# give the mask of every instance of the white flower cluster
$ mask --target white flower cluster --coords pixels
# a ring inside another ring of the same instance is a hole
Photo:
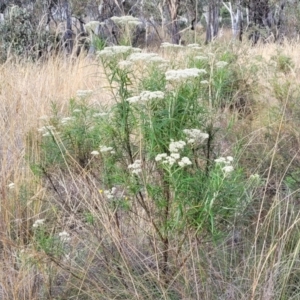
[[[141,62],[152,63],[150,62],[157,63],[164,63],[168,62],[168,61],[164,59],[156,53],[132,53],[128,58],[129,61],[134,62]]]
[[[144,91],[138,96],[134,96],[127,99],[125,100],[128,101],[130,103],[145,102],[156,99],[164,99],[164,93],[160,91]]]
[[[153,63],[157,63],[164,64],[169,63],[169,60],[167,60],[163,58],[162,57],[157,55],[158,56],[154,56],[150,58],[148,62]]]
[[[231,165],[233,161],[233,157],[232,156],[228,156],[226,157],[222,157],[215,159],[215,162],[218,164],[223,165],[222,170],[223,171],[225,175],[231,173],[234,169],[232,165]]]
[[[75,118],[73,117],[65,117],[61,119],[61,124],[64,125],[65,125],[71,121],[75,120]]]
[[[202,50],[202,46],[201,48],[200,45],[196,43],[192,44],[188,44],[187,47],[188,49],[193,50],[198,50],[196,51],[201,50]]]
[[[197,43],[191,43],[193,44],[188,44],[187,47],[190,48],[199,47],[201,46]]]
[[[100,150],[101,153],[105,153],[109,152],[111,154],[115,154],[115,150],[111,147],[103,146],[99,146]],[[95,150],[91,152],[91,155],[96,156],[98,156],[100,154],[99,151]]]
[[[15,184],[13,182],[9,184],[8,183],[8,188],[12,190],[13,189],[15,188]]]
[[[205,74],[207,73],[206,70],[202,69],[194,68],[190,68],[188,69],[170,70],[165,73],[166,79],[168,81],[179,81],[190,78],[195,78],[199,76],[201,74]]]
[[[97,54],[99,57],[103,57],[103,58],[115,56],[117,54],[122,54],[132,52],[139,52],[142,50],[139,48],[134,48],[130,46],[109,46],[111,47],[106,47],[102,50],[97,52]]]
[[[217,63],[216,61],[216,66],[218,69],[223,68],[227,65],[229,64],[225,61],[218,61]]]
[[[67,231],[63,231],[59,233],[59,237],[62,242],[66,242],[70,240],[71,239],[69,233],[65,232]]]
[[[257,174],[251,174],[250,176],[250,180],[251,180],[255,181],[260,180],[260,175],[256,173]]]
[[[171,143],[169,145],[169,150],[172,154],[172,152],[176,152],[176,153],[180,151],[178,150],[182,150],[185,147],[186,143],[186,142],[181,140],[179,141],[175,141],[171,140]]]
[[[191,165],[192,163],[188,157],[182,157],[180,161],[179,162],[180,156],[179,151],[183,149],[186,144],[184,141],[172,141],[169,145],[169,150],[172,154],[168,155],[165,153],[159,154],[155,157],[155,161],[158,162],[162,162],[163,164],[167,164],[171,166],[172,166],[177,162],[180,167],[185,167],[183,166]]]
[[[215,160],[216,163],[222,164],[222,163],[226,165],[230,165],[233,161],[233,157],[232,156],[229,156],[225,157],[220,157],[216,159]]]
[[[101,117],[106,116],[109,114],[105,112],[100,112],[102,113],[97,113],[93,114],[93,117],[98,118],[96,117]]]
[[[184,129],[183,131],[187,136],[189,138],[187,142],[189,144],[200,144],[204,142],[205,140],[209,138],[209,134],[205,133],[198,129]]]
[[[132,174],[138,175],[137,174],[141,173],[142,169],[141,168],[141,160],[135,160],[134,163],[129,165],[128,168],[129,169],[131,170]]]
[[[46,125],[48,126],[44,126],[38,129],[38,132],[41,132],[43,137],[54,135],[55,133],[57,134],[56,130],[55,132],[55,127],[50,125]]]
[[[107,199],[111,199],[115,198],[117,190],[116,187],[112,187],[112,189],[110,190],[104,190],[104,192],[103,192],[105,196]]]
[[[101,58],[106,58],[114,56],[115,54],[114,52],[105,48],[103,50],[99,51],[97,51],[97,56]]]
[[[32,227],[35,228],[37,228],[43,225],[44,225],[44,223],[45,219],[39,219],[35,221]]]
[[[208,57],[202,56],[195,56],[194,58],[198,60],[208,60]]]
[[[178,164],[180,167],[184,167],[188,165],[191,165],[192,163],[188,157],[182,157],[181,161],[178,162]]]
[[[134,64],[132,62],[127,60],[122,60],[124,61],[121,61],[118,63],[118,67],[122,69],[125,69],[130,67]]]
[[[124,46],[120,45],[118,46],[112,46],[106,47],[103,49],[109,50],[115,53],[126,53],[130,51],[135,52],[141,52],[141,49],[139,48],[137,48],[129,46]]]
[[[140,96],[132,96],[134,97],[127,98],[126,101],[130,103],[136,103],[140,101]]]
[[[128,16],[123,16],[119,17],[115,16],[111,17],[111,20],[115,22],[117,24],[128,24],[138,26],[138,25],[142,25],[142,23],[139,19],[134,17],[130,15],[126,15]]]
[[[163,43],[162,43],[160,47],[163,48],[183,48],[183,47],[182,45],[167,43],[169,42],[165,42]]]
[[[115,154],[115,150],[111,147],[103,146],[98,147],[100,148],[100,152],[103,153],[110,152],[108,153]]]

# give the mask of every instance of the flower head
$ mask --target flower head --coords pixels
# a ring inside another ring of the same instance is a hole
[[[166,164],[170,164],[168,165],[173,166],[176,161],[176,159],[175,158],[171,156],[167,156],[162,162],[162,163]]]
[[[228,166],[224,166],[222,169],[222,171],[226,174],[232,172],[234,170],[233,166],[227,165]]]
[[[139,19],[134,17],[130,15],[126,15],[128,16],[120,16],[122,17],[115,16],[111,17],[111,20],[115,22],[117,24],[124,24],[128,23],[136,25],[140,25],[141,23]]]
[[[107,114],[109,113],[101,112],[99,113],[97,113],[93,114],[93,117],[98,118],[96,117],[101,117],[109,115]]]
[[[40,226],[44,224],[45,219],[39,219],[35,221],[32,227],[34,228],[38,228]]]
[[[66,242],[70,240],[71,239],[69,233],[65,232],[67,231],[63,231],[59,233],[59,236],[62,242]]]
[[[178,164],[180,167],[184,167],[188,165],[191,165],[192,163],[188,157],[182,157],[181,161],[178,162]]]
[[[122,60],[124,61],[120,61],[118,64],[118,65],[120,68],[124,68],[124,69],[128,68],[132,66],[132,62],[127,60]]]
[[[111,190],[106,190],[105,189],[104,194],[109,200],[115,198],[117,190],[114,186]]]
[[[103,146],[98,147],[100,148],[100,152],[103,153],[110,152],[112,154],[116,153],[115,152],[113,148],[111,147]]]
[[[136,103],[140,100],[140,96],[132,96],[134,97],[127,98],[126,101],[130,103]]]
[[[131,51],[132,51],[133,48],[130,46],[124,46],[120,45],[118,46],[114,46],[106,47],[105,46],[104,51],[105,49],[109,51],[109,49],[112,53],[116,54],[120,54],[127,53]]]
[[[171,141],[171,143],[169,145],[169,150],[171,153],[176,152],[177,152],[182,149],[183,149],[186,144],[186,142],[181,140],[179,141]]]
[[[55,127],[50,125],[46,125],[48,126],[44,126],[38,129],[38,132],[44,133],[47,132],[53,132],[55,129]]]
[[[233,161],[234,160],[232,156],[229,156],[225,157],[220,157],[214,160],[219,166],[220,164],[222,168],[221,168],[225,175],[225,176],[230,173],[234,170],[234,167],[231,165]]]
[[[159,91],[143,91],[140,95],[140,100],[142,101],[146,101],[156,99],[164,99],[164,95],[165,96],[163,92]]]
[[[142,169],[141,168],[141,160],[135,160],[133,164],[128,165],[128,169],[130,169],[132,173],[133,174],[137,175],[137,174],[141,173]]]
[[[65,117],[61,119],[61,123],[64,125],[75,119],[74,117]]]
[[[155,157],[155,161],[159,162],[160,161],[164,158],[168,157],[167,156],[167,154],[165,153],[161,153],[163,154],[159,154]]]
[[[209,84],[209,81],[205,80],[201,80],[203,81],[200,81],[200,84],[206,85]]]
[[[162,43],[160,47],[163,48],[173,48],[171,49],[178,48],[183,48],[183,46],[178,44],[172,44],[167,42],[163,42],[165,43]]]
[[[188,139],[189,137],[188,144],[200,143],[199,144],[204,142],[205,140],[209,138],[209,134],[205,133],[198,129],[184,129],[183,132],[187,135]]]
[[[251,174],[250,177],[251,180],[256,180],[260,179],[260,175],[256,173],[257,174]]]
[[[13,182],[9,184],[8,185],[9,190],[10,189],[14,189],[15,188],[15,184]]]
[[[218,61],[216,64],[216,66],[218,69],[223,68],[227,65],[229,64],[225,61]]]
[[[199,76],[201,74],[205,74],[207,73],[206,70],[202,69],[195,68],[191,68],[189,69],[184,69],[174,70],[170,70],[165,73],[167,82],[168,81],[179,81],[190,78],[195,78]]]
[[[171,157],[176,160],[178,160],[180,158],[180,154],[175,152],[173,153],[171,153],[170,156]]]
[[[155,61],[156,59],[160,59],[160,56],[156,53],[132,53],[128,58],[128,60],[132,62],[136,62],[140,61],[147,62]]]
[[[214,160],[217,164],[221,163],[225,163],[226,162],[226,158],[222,157],[220,157]]]
[[[201,55],[193,57],[198,60],[208,60],[208,57],[204,56],[199,56]]]
[[[103,50],[99,51],[97,51],[97,56],[101,58],[106,58],[114,56],[114,53],[109,49],[104,48]]]
[[[194,44],[188,44],[187,47],[190,48],[198,47],[201,46],[197,43],[192,43]]]
[[[159,91],[144,91],[138,96],[134,96],[126,99],[129,103],[146,102],[150,100],[157,99],[163,99],[165,95],[164,94],[163,92]]]

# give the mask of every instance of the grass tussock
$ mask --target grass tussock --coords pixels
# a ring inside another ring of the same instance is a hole
[[[151,56],[138,56],[129,48],[106,49],[95,61],[81,57],[75,60],[55,58],[40,63],[8,62],[1,66],[0,101],[1,160],[0,241],[0,299],[265,299],[299,299],[299,179],[299,95],[299,45],[289,43],[259,45],[255,47],[232,43],[216,42],[205,47],[189,46],[174,48],[167,46]]]

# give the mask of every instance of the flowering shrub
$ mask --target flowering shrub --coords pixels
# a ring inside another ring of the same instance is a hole
[[[98,176],[98,188],[105,191],[102,194],[107,200],[115,198],[116,186],[121,187],[131,200],[133,207],[136,200],[148,214],[155,214],[155,229],[162,242],[169,232],[162,229],[171,225],[180,228],[193,224],[199,232],[203,230],[214,234],[219,230],[223,231],[224,227],[218,220],[229,222],[239,204],[237,200],[243,190],[234,186],[235,181],[239,181],[239,173],[234,166],[232,156],[215,158],[213,146],[214,131],[212,126],[207,126],[208,113],[204,103],[198,100],[202,95],[204,89],[198,84],[207,78],[207,71],[202,68],[193,68],[170,70],[160,69],[160,65],[164,63],[156,53],[139,53],[141,49],[136,49],[129,46],[107,47],[98,53],[116,102],[110,109],[110,113],[96,111],[83,102],[94,92],[90,91],[78,91],[78,101],[72,101],[71,115],[57,118],[39,130],[42,134],[42,144],[47,152],[51,144],[58,149],[49,153],[45,152],[46,157],[60,154],[61,160],[70,164],[68,157],[76,160],[82,168],[89,169]],[[128,63],[143,61],[153,62],[155,58],[155,65],[142,65],[144,74],[136,77]],[[227,68],[227,62],[217,61],[216,70]],[[120,202],[115,202],[118,208],[124,200],[121,196]],[[137,81],[136,87],[131,86],[133,79]],[[152,193],[155,186],[160,187],[156,193]],[[157,77],[166,79],[158,82]]]
[[[76,241],[68,226],[61,226],[50,235],[45,230],[46,222],[37,223],[33,226],[38,250],[52,254],[54,246],[58,247],[60,255],[67,263],[83,262],[78,258],[81,254],[85,261],[88,251],[95,251],[92,256],[98,258],[108,252],[113,259],[108,264],[122,263],[120,257],[126,257],[130,266],[134,265],[134,259],[128,257],[132,254],[130,239],[136,234],[129,229],[135,223],[146,238],[137,247],[142,254],[147,248],[150,257],[156,257],[158,271],[164,284],[168,285],[168,276],[180,271],[170,257],[173,250],[173,239],[181,245],[175,249],[180,254],[190,233],[196,238],[219,242],[220,238],[229,233],[236,219],[237,212],[247,207],[245,179],[235,156],[216,156],[220,151],[216,137],[217,128],[214,122],[214,106],[209,106],[205,98],[213,80],[206,64],[212,64],[215,74],[226,72],[227,62],[211,62],[210,54],[201,67],[181,68],[166,66],[164,58],[156,54],[146,53],[128,46],[108,47],[99,52],[99,59],[104,70],[113,101],[111,105],[103,109],[97,103],[89,104],[89,98],[97,92],[81,89],[70,103],[69,113],[58,114],[53,106],[53,116],[41,120],[42,124],[38,130],[41,149],[40,163],[46,188],[62,209],[57,215],[63,220],[71,215],[85,227],[84,239],[92,239],[91,245],[97,244],[97,250],[93,250],[93,246],[86,246],[82,252],[72,244]],[[116,277],[123,276],[117,268]],[[199,46],[188,46],[189,51]],[[256,180],[250,179],[253,186]]]

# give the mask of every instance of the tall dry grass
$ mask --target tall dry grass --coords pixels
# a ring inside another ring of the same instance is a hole
[[[30,289],[35,280],[35,270],[23,265],[15,271],[16,259],[16,252],[21,250],[30,237],[30,228],[33,218],[38,218],[42,213],[42,202],[45,198],[45,191],[35,179],[27,163],[25,149],[29,132],[35,132],[41,125],[41,117],[52,114],[51,103],[58,103],[59,113],[63,114],[67,108],[70,98],[75,97],[77,90],[86,89],[93,90],[97,98],[91,99],[100,103],[108,100],[103,91],[104,82],[98,65],[84,58],[72,61],[57,57],[42,63],[16,62],[8,62],[0,67],[1,80],[0,95],[0,125],[1,131],[0,164],[1,184],[0,218],[1,280],[0,296],[2,292],[6,299],[22,299],[22,292]],[[30,149],[31,155],[38,155],[37,145],[32,144]],[[12,191],[7,188],[9,183],[14,183],[16,188]],[[30,187],[31,193],[27,194],[26,186]],[[27,298],[34,299],[28,293]],[[10,292],[5,293],[8,287]]]

